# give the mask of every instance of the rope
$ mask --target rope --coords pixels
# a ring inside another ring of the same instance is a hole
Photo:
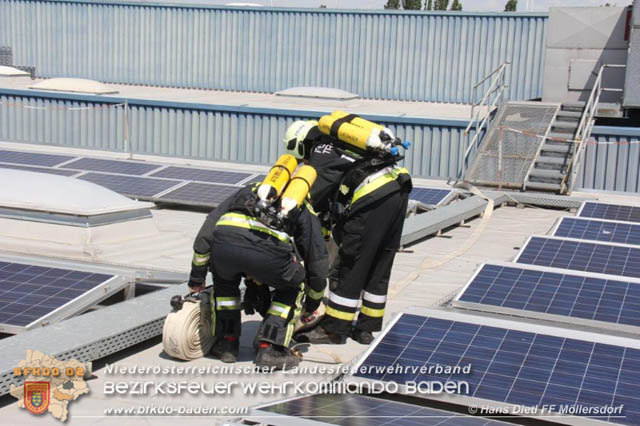
[[[494,200],[486,196],[475,187],[472,186],[469,190],[469,192],[486,200],[487,204],[483,213],[482,218],[478,226],[473,232],[469,238],[456,249],[448,254],[440,258],[433,259],[427,256],[425,256],[419,269],[411,272],[398,282],[391,287],[388,293],[390,299],[396,296],[410,284],[417,280],[421,274],[428,270],[441,266],[460,256],[470,249],[478,240],[488,225],[494,209]]]
[[[211,332],[211,313],[209,304],[185,301],[180,310],[169,313],[165,321],[163,331],[163,344],[165,352],[174,358],[178,358],[184,360],[190,360],[200,358],[208,353],[214,342]],[[201,310],[204,306],[204,312]]]
[[[499,127],[502,131],[506,131],[524,135],[526,136],[540,138],[556,142],[574,143],[575,144],[580,143],[580,140],[566,138],[554,137],[547,136],[538,134],[534,132],[523,130],[516,129],[504,126]],[[640,144],[640,140],[634,141],[598,141],[592,138],[591,138],[584,141],[584,144],[589,145],[629,145]]]

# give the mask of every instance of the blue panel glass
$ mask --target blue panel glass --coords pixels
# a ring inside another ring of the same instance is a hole
[[[153,173],[150,176],[192,181],[213,183],[236,184],[251,176],[251,173],[234,172],[217,170],[190,168],[171,166]]]
[[[629,223],[603,221],[592,219],[568,218],[564,217],[561,221],[554,234],[554,236],[580,239],[636,245],[640,245],[640,224],[637,225]]]
[[[553,267],[564,269],[584,271],[637,278],[640,277],[640,248],[633,248],[595,243],[572,241],[542,237],[532,237],[521,253],[517,260],[518,263],[530,264]]]
[[[35,167],[27,166],[12,164],[0,164],[0,168],[12,169],[29,171],[41,173],[53,174],[63,176],[71,176],[79,173],[78,171],[61,169],[52,168],[44,167]]]
[[[409,198],[413,200],[419,201],[427,205],[437,205],[450,195],[452,191],[447,189],[431,188],[418,187],[414,187],[410,193]]]
[[[116,173],[139,176],[161,167],[159,164],[149,164],[127,161],[129,160],[110,160],[90,158],[82,158],[67,164],[63,167],[70,169],[74,169],[99,172]]]
[[[94,173],[88,173],[79,177],[80,179],[92,182],[110,189],[114,191],[131,197],[149,199],[162,192],[177,185],[179,181],[152,178],[140,177]]]
[[[502,402],[538,406],[545,405],[597,406],[610,405],[613,400],[624,401],[621,417],[605,414],[598,419],[615,423],[635,425],[640,415],[640,369],[640,350],[580,340],[432,318],[403,314],[358,368],[354,376],[385,381],[394,381],[401,384],[429,380],[463,380],[469,383],[468,396]],[[423,374],[418,370],[433,369],[444,361],[459,360],[454,366],[471,364],[472,374]],[[432,340],[435,344],[429,351],[411,351],[420,340]],[[462,340],[469,343],[460,345],[461,334],[467,334]],[[590,413],[577,413],[581,415],[593,417]],[[394,366],[393,371],[384,367]],[[405,354],[412,353],[410,360]],[[386,352],[389,356],[379,355]]]
[[[264,412],[317,421],[321,423],[337,424],[347,426],[376,425],[401,425],[406,426],[427,425],[434,426],[438,425],[447,426],[478,426],[503,425],[507,423],[481,417],[474,417],[462,414],[400,402],[352,394],[339,395],[331,394],[318,394],[282,402],[278,402],[268,406],[259,408],[260,412]],[[274,417],[273,423],[278,424]]]
[[[603,279],[551,272],[535,271],[516,267],[505,267],[487,264],[483,266],[473,279],[459,299],[461,301],[529,311],[615,323],[640,326],[640,285],[631,282]],[[523,301],[516,305],[511,303],[517,297]]]
[[[16,263],[0,262],[0,323],[15,326],[25,326],[35,321],[113,277],[112,275],[100,274]]]
[[[171,191],[159,198],[158,201],[162,201],[176,203],[194,205],[215,207],[231,195],[238,191],[240,188],[236,186],[231,186],[211,184],[199,183],[192,182]]]
[[[580,217],[588,217],[612,220],[632,222],[640,223],[640,207],[590,202],[586,202],[580,213]]]
[[[10,163],[41,166],[50,167],[57,165],[75,158],[74,156],[59,155],[38,153],[24,152],[16,151],[0,150],[0,163]]]

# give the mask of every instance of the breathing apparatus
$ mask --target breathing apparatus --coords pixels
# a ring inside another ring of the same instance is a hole
[[[280,229],[284,229],[286,220],[290,217],[291,213],[302,205],[311,187],[316,180],[317,174],[314,168],[308,165],[304,165],[298,168],[298,160],[290,154],[283,154],[276,162],[256,191],[258,199],[252,210],[252,215],[269,227]]]
[[[326,135],[331,136],[348,145],[350,149],[354,148],[357,153],[365,155],[374,153],[376,156],[385,157],[390,157],[397,160],[402,158],[399,155],[399,146],[406,150],[411,146],[410,142],[402,140],[394,135],[390,129],[362,118],[357,115],[338,110],[331,114],[322,116],[318,123],[318,127],[321,132]]]

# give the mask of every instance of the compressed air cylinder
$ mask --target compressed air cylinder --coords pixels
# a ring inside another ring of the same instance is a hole
[[[375,129],[381,130],[385,129],[384,126],[375,123],[360,117],[353,117],[349,122],[349,123],[367,130],[371,131]],[[331,115],[335,120],[340,119],[347,116],[352,114],[339,110],[335,110]]]
[[[311,187],[316,180],[317,174],[314,168],[308,165],[304,165],[299,168],[291,179],[281,198],[281,213],[284,217],[293,209],[302,205]]]
[[[336,134],[332,134],[331,130],[336,118],[329,115],[325,115],[320,118],[318,126],[319,130],[324,134],[333,136],[344,142],[357,148],[363,150],[371,149],[376,150],[382,149],[383,145],[379,137],[379,129],[368,129],[368,130],[346,122],[341,124],[338,129]]]
[[[264,180],[258,189],[257,194],[260,200],[267,202],[278,198],[282,193],[296,168],[298,163],[296,158],[289,154],[283,154],[272,167]]]

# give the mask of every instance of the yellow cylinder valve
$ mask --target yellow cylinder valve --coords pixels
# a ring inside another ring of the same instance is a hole
[[[317,173],[313,167],[308,165],[304,165],[299,168],[291,179],[281,198],[281,215],[286,216],[293,209],[301,206],[315,181],[317,177]]]
[[[279,197],[289,181],[298,164],[297,159],[289,154],[282,154],[273,166],[259,187],[257,193],[259,199],[265,202],[271,202]]]

